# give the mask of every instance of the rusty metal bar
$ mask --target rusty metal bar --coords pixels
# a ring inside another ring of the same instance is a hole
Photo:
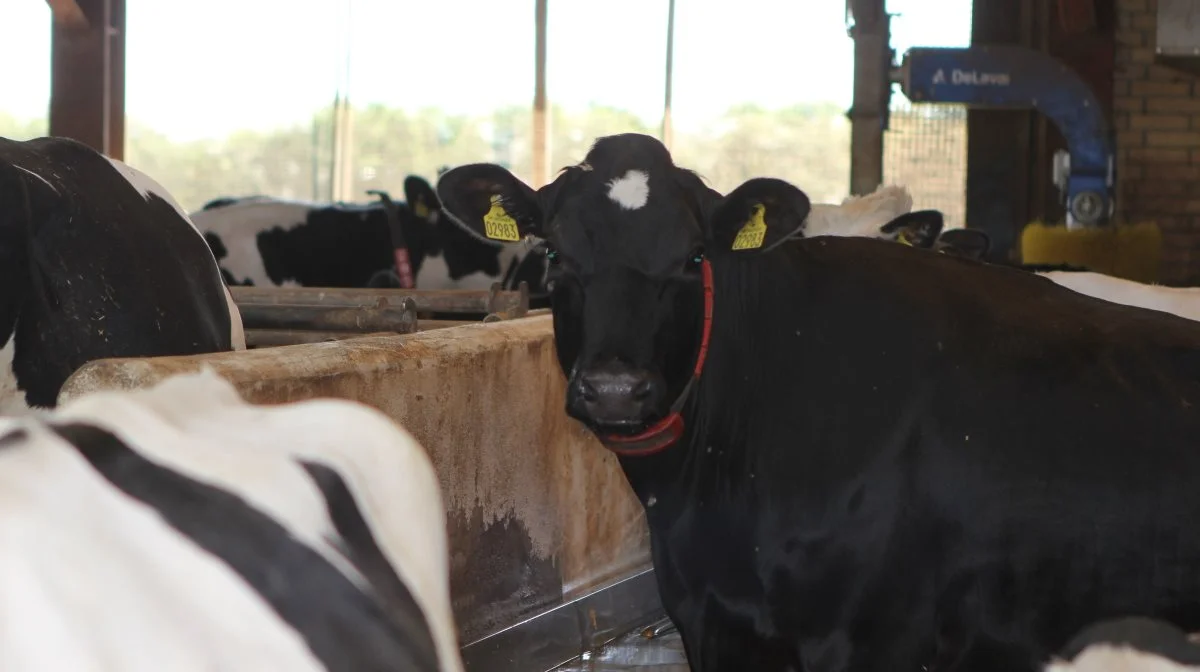
[[[401,306],[406,299],[413,300],[418,311],[449,313],[483,313],[517,309],[528,302],[528,289],[521,291],[442,290],[360,289],[293,287],[286,288],[230,286],[234,301],[241,307],[284,304],[335,307],[351,307],[372,308]]]
[[[420,332],[461,326],[482,324],[482,321],[468,320],[435,320],[423,319],[418,321],[417,330]]]
[[[335,341],[353,338],[396,335],[393,331],[367,333],[355,331],[349,331],[266,329],[245,329],[247,348],[274,347]]]
[[[382,331],[400,333],[413,333],[418,329],[415,302],[406,298],[401,306],[388,305],[375,307],[310,305],[278,303],[274,304],[252,304],[238,305],[245,329],[302,330],[307,331],[344,331],[351,332]]]
[[[500,283],[494,283],[489,291],[487,313],[506,312],[516,313],[518,317],[528,312],[530,299],[528,285],[526,281],[521,281],[518,286],[515,305],[506,298],[514,292],[502,292]]]

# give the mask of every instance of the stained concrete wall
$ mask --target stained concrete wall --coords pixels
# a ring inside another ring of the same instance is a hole
[[[441,480],[447,510],[451,560],[451,591],[463,645],[649,564],[648,539],[643,513],[614,457],[563,411],[564,380],[555,357],[550,316],[545,316],[417,333],[198,356],[95,361],[83,367],[65,384],[60,401],[94,390],[146,387],[174,373],[191,372],[206,364],[234,384],[249,402],[269,404],[321,397],[354,399],[380,409],[410,431],[429,452]]]

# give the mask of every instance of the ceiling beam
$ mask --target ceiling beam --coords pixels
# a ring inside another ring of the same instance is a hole
[[[90,29],[90,21],[77,0],[46,0],[52,12],[55,23],[67,29]]]

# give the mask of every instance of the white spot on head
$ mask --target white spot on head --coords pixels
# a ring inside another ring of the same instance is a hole
[[[648,176],[646,172],[639,170],[629,170],[624,176],[616,179],[609,183],[609,190],[608,194],[611,199],[625,209],[636,210],[642,207],[647,203],[649,195]]]

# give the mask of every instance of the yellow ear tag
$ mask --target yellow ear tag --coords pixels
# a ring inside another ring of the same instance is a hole
[[[908,230],[903,230],[896,236],[896,241],[904,245],[909,246],[914,246],[910,239],[912,234]]]
[[[767,229],[764,218],[766,207],[762,204],[755,205],[750,218],[737,234],[732,245],[732,250],[755,249],[762,247]]]
[[[516,222],[504,209],[500,203],[501,197],[497,195],[491,195],[491,208],[483,217],[486,238],[496,240],[518,242],[520,238],[518,227]]]
[[[429,210],[424,201],[419,199],[413,209],[416,216],[423,219],[427,218],[429,214]]]

